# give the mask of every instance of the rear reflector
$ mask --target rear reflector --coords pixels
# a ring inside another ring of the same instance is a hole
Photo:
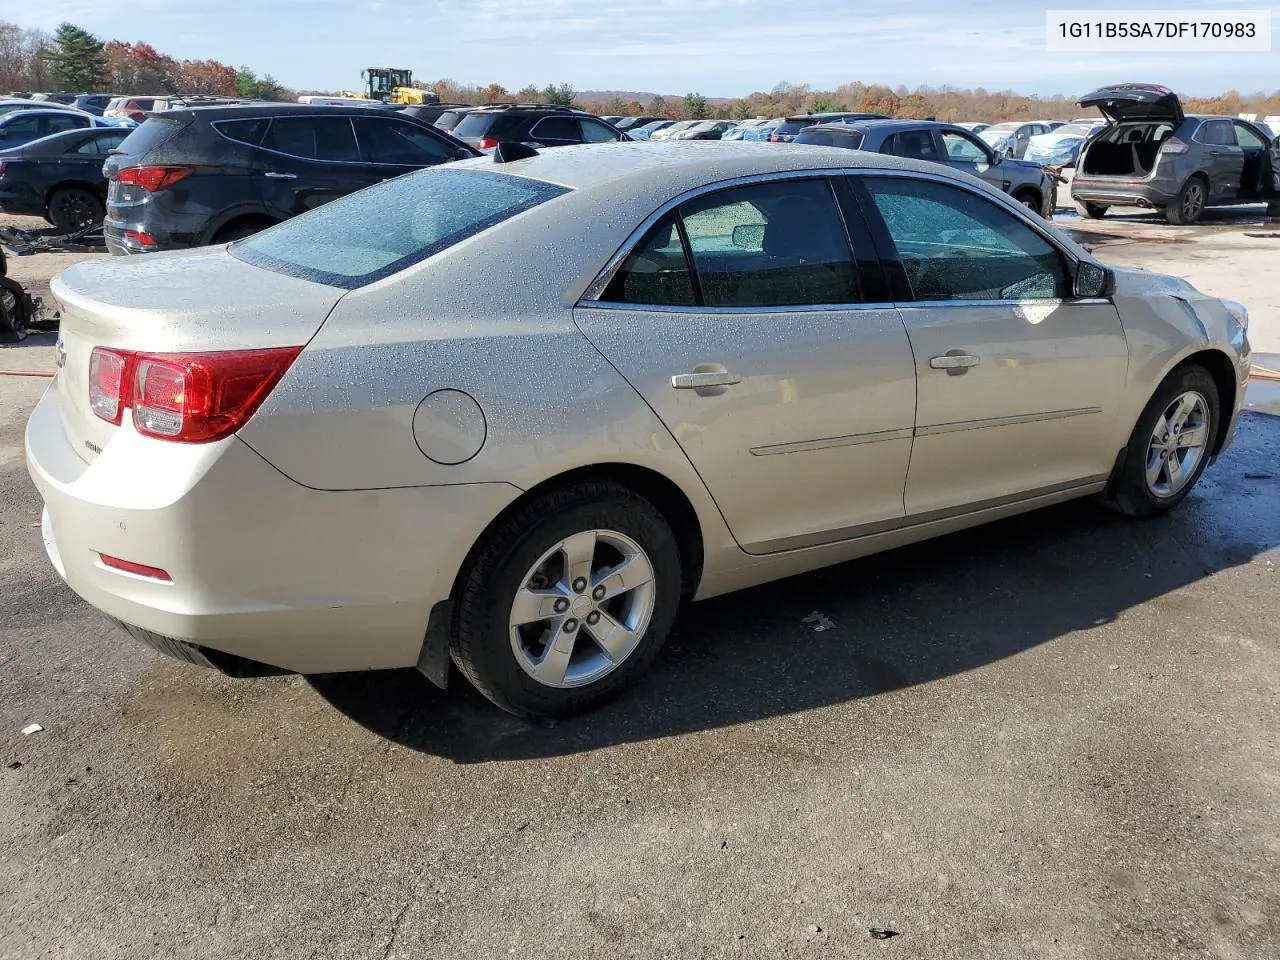
[[[141,564],[100,553],[99,557],[104,567],[164,582],[172,583],[172,577],[162,569]]]
[[[133,240],[143,247],[154,247],[157,245],[155,240],[149,235],[142,231],[136,230],[125,230],[125,238]]]
[[[125,407],[133,409],[133,426],[139,433],[156,438],[191,443],[211,442],[231,435],[248,421],[301,352],[302,347],[176,354],[133,353],[97,347],[90,359],[90,404],[96,415],[118,425]]]
[[[192,170],[186,167],[160,166],[146,166],[121,169],[117,174],[117,182],[140,187],[148,192],[156,192],[167,188],[177,183],[191,174]]]

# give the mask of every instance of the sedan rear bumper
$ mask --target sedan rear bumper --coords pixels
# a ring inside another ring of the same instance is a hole
[[[418,662],[432,605],[449,597],[460,563],[484,528],[520,491],[506,484],[460,485],[386,490],[330,492],[306,488],[285,477],[238,438],[200,445],[150,440],[123,426],[92,463],[84,462],[66,434],[52,390],[36,406],[26,430],[27,467],[45,503],[44,538],[51,562],[75,593],[112,618],[153,635],[291,671],[312,673],[414,666]],[[170,582],[105,566],[103,555],[165,571]]]

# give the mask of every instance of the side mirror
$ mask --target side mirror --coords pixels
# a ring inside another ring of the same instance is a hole
[[[739,224],[732,229],[731,242],[737,247],[744,250],[759,251],[763,249],[764,225],[758,224]]]
[[[1115,275],[1111,270],[1091,261],[1080,261],[1077,266],[1073,287],[1074,296],[1079,299],[1097,299],[1111,296],[1115,288]]]

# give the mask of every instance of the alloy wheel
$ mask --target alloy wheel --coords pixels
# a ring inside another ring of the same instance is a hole
[[[654,612],[656,591],[653,566],[642,547],[635,540],[613,530],[593,529],[570,535],[545,552],[525,575],[513,601],[509,617],[510,645],[521,668],[540,684],[555,688],[581,687],[596,682],[619,667],[640,645]]]
[[[1189,391],[1175,397],[1157,421],[1150,440],[1146,464],[1146,480],[1151,493],[1160,498],[1168,498],[1177,495],[1193,477],[1208,447],[1211,427],[1208,406],[1203,396],[1197,392]]]
[[[1194,180],[1187,188],[1182,200],[1181,207],[1182,217],[1188,221],[1196,220],[1201,212],[1204,204],[1204,189],[1198,180]]]

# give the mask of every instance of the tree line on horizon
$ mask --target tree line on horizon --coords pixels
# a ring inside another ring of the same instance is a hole
[[[53,34],[0,20],[0,95],[16,92],[110,93],[124,95],[203,94],[269,99],[296,99],[296,94],[279,84],[270,74],[259,76],[248,67],[234,67],[215,60],[181,60],[158,51],[149,42],[104,41],[79,26],[63,22]]]
[[[869,112],[914,119],[1002,121],[1044,118],[1071,119],[1081,112],[1072,95],[1034,96],[1007,90],[963,89],[950,86],[891,87],[854,81],[829,90],[785,82],[746,97],[712,99],[693,91],[682,96],[614,94],[607,99],[577,92],[569,84],[529,85],[513,91],[497,83],[482,85],[442,79],[417,86],[437,93],[443,102],[473,105],[506,102],[537,102],[576,107],[598,115],[649,115],[672,119],[742,119],[840,111]],[[274,100],[295,100],[299,92],[285,88],[269,74],[259,76],[248,67],[233,67],[215,60],[181,60],[160,52],[146,42],[104,41],[75,24],[62,23],[52,35],[0,20],[0,95],[10,92],[93,92],[140,95],[172,93],[221,95]],[[1268,115],[1280,114],[1280,92],[1243,94],[1232,90],[1214,97],[1184,97],[1187,112],[1233,115],[1246,112]],[[343,91],[302,91],[334,95]]]

